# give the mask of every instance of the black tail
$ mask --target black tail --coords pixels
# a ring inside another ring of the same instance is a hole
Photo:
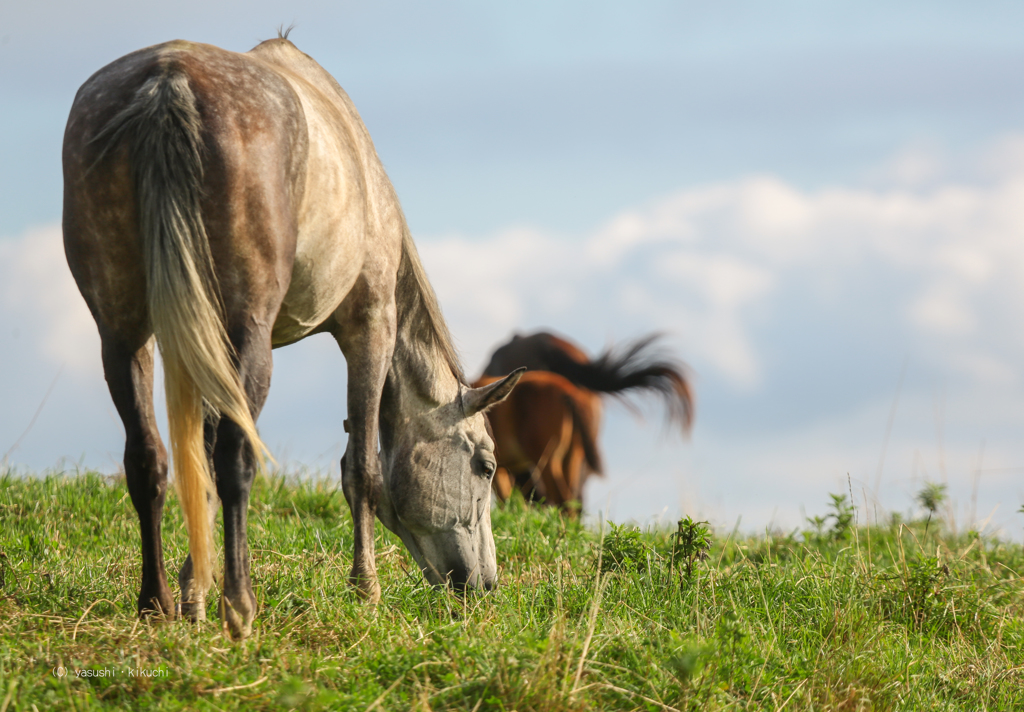
[[[582,351],[565,340],[544,331],[527,336],[515,336],[512,341],[496,350],[484,375],[502,375],[517,367],[525,366],[533,370],[545,370],[559,374],[578,386],[596,392],[612,394],[624,399],[628,391],[645,390],[657,392],[664,398],[667,408],[668,421],[678,423],[685,432],[691,427],[694,414],[693,395],[682,363],[665,355],[655,344],[662,336],[656,333],[618,347],[610,347],[595,359],[588,361]]]
[[[565,372],[558,372],[576,385],[595,391],[624,397],[627,391],[644,390],[656,392],[663,397],[667,408],[669,421],[678,423],[685,432],[691,428],[693,417],[693,395],[683,365],[656,349],[656,342],[662,337],[658,334],[653,334],[617,347],[610,347],[601,353],[597,358],[585,363],[576,362],[562,352],[552,358],[559,368],[564,368]]]

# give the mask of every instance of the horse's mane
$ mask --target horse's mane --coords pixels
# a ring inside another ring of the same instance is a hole
[[[445,321],[434,291],[428,280],[410,233],[407,228],[403,233],[402,256],[397,276],[396,297],[398,330],[411,336],[416,342],[429,345],[446,364],[459,383],[465,385],[466,379],[450,332]]]

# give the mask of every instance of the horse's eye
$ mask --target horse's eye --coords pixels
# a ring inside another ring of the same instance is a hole
[[[492,477],[496,469],[496,464],[489,460],[484,460],[481,464],[482,475],[488,478]]]

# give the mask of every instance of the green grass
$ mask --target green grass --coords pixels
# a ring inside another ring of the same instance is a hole
[[[491,595],[458,596],[428,587],[398,541],[378,525],[378,563],[384,594],[379,608],[363,606],[345,583],[351,556],[351,523],[343,496],[333,482],[262,479],[253,493],[249,534],[259,612],[251,639],[236,644],[221,636],[212,599],[207,624],[139,622],[133,613],[140,566],[136,518],[123,483],[88,472],[79,476],[0,477],[0,711],[118,709],[354,709],[564,710],[873,709],[1024,710],[1024,552],[1019,544],[973,536],[952,537],[933,520],[926,536],[923,522],[868,529],[847,525],[787,536],[739,537],[718,532],[708,558],[687,578],[671,559],[671,530],[634,534],[622,527],[609,536],[599,565],[602,536],[548,510],[529,509],[519,501],[493,513],[502,588]],[[172,500],[165,521],[165,550],[172,578],[185,553],[180,514]],[[111,677],[78,678],[73,670],[112,670]],[[156,677],[132,677],[136,670],[159,671]],[[73,671],[63,678],[51,673],[59,665]]]

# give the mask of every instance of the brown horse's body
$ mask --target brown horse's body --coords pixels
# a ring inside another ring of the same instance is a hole
[[[637,390],[653,390],[663,395],[669,408],[668,415],[688,431],[692,421],[692,395],[681,365],[669,360],[649,357],[649,348],[656,337],[641,339],[620,350],[609,350],[592,361],[581,348],[561,337],[542,332],[523,337],[518,335],[495,351],[477,386],[494,382],[503,369],[528,368],[514,394],[487,414],[495,439],[498,468],[493,488],[503,502],[517,488],[526,498],[569,509],[576,503],[582,504],[583,485],[590,474],[602,474],[603,467],[597,441],[601,418],[601,393],[618,395]]]
[[[190,556],[180,574],[183,613],[202,618],[204,593],[213,580],[212,515],[218,496],[224,508],[225,560],[222,617],[233,635],[247,636],[255,611],[245,534],[248,493],[261,447],[254,424],[269,390],[273,348],[321,331],[333,334],[347,360],[349,440],[342,464],[344,490],[356,525],[352,581],[373,602],[380,597],[374,562],[374,514],[403,539],[431,582],[490,587],[495,582],[494,550],[485,493],[494,460],[481,412],[508,393],[516,378],[484,391],[468,390],[394,192],[354,106],[332,76],[285,39],[276,39],[241,54],[179,40],[131,53],[97,72],[80,88],[68,120],[64,144],[64,237],[68,263],[100,330],[106,379],[126,431],[125,469],[131,498],[140,518],[143,563],[139,611],[174,611],[159,541],[167,478],[167,456],[155,423],[152,401],[154,335],[164,358],[175,475],[189,530]]]

